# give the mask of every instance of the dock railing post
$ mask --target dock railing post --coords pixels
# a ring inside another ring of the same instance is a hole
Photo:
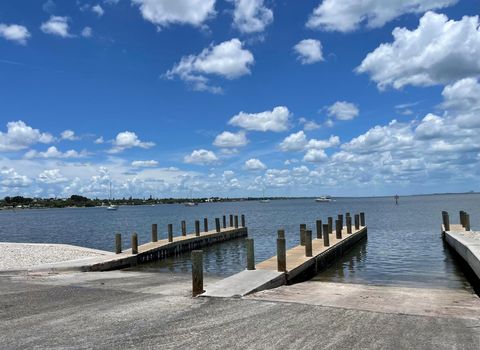
[[[223,215],[223,228],[225,229],[227,227],[226,222],[226,217],[227,216]]]
[[[328,233],[331,234],[333,233],[333,219],[332,217],[328,217]]]
[[[229,215],[229,226],[232,227],[233,227],[233,215]]]
[[[460,224],[463,226],[461,227],[465,227],[465,213],[463,210],[459,212],[460,220]]]
[[[365,218],[365,214],[366,213],[362,212],[360,214],[360,224],[362,227],[366,226]]]
[[[191,254],[192,266],[192,296],[194,297],[204,292],[203,287],[203,250],[193,250]]]
[[[182,236],[186,236],[187,234],[186,223],[184,219],[182,222],[181,220],[181,226]]]
[[[317,239],[322,239],[322,220],[316,220],[316,231]]]
[[[341,239],[342,237],[342,223],[341,221],[337,219],[336,222],[336,237],[337,239]]]
[[[312,248],[312,231],[310,230],[305,230],[305,253],[306,257],[312,257],[313,253]]]
[[[254,240],[249,238],[248,238],[244,241],[246,241],[247,263],[247,270],[255,270],[255,266],[254,247]]]
[[[200,236],[200,222],[199,220],[195,220],[195,234],[196,236]]]
[[[359,214],[355,214],[354,218],[355,222],[354,220],[355,224],[355,230],[359,230],[360,228],[360,218]]]
[[[152,224],[151,235],[152,242],[157,242],[158,240],[158,231],[157,224]]]
[[[450,228],[449,215],[447,211],[442,211],[442,216],[443,224],[445,232],[448,231],[450,231]]]
[[[283,230],[278,230],[277,247],[277,268],[278,272],[286,272],[286,248],[285,231]]]
[[[323,235],[324,245],[325,247],[329,246],[329,236],[328,232],[329,226],[328,224],[323,224]]]
[[[204,232],[208,232],[208,218],[204,218]]]
[[[347,212],[345,216],[347,217],[351,216],[350,213],[351,212]]]
[[[236,229],[240,226],[239,225],[238,215],[236,215],[234,217],[234,221],[235,227]]]
[[[347,234],[351,234],[352,232],[352,223],[351,216],[346,216],[346,222],[347,230]]]
[[[243,213],[241,216],[241,225],[244,229],[246,226],[245,216]]]
[[[470,218],[469,214],[465,212],[464,216],[465,228],[466,231],[470,231],[471,230],[470,223]]]
[[[305,246],[305,236],[306,224],[300,224],[300,244],[301,246]]]
[[[118,254],[122,253],[122,242],[121,235],[120,233],[116,233],[115,236],[115,250],[116,254]]]
[[[172,224],[168,224],[168,242],[173,242],[173,226]]]
[[[132,250],[132,254],[138,254],[138,237],[136,233],[133,233],[131,239]]]
[[[338,214],[338,221],[339,219],[341,223],[341,227],[343,227],[343,221],[344,223],[343,218],[343,214]]]
[[[219,218],[215,218],[215,222],[216,230],[217,233],[221,231],[220,223],[220,219]]]

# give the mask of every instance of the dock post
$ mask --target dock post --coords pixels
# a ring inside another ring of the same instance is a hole
[[[303,246],[305,245],[305,236],[306,224],[300,224],[300,245]]]
[[[133,233],[131,239],[132,250],[132,254],[138,254],[138,237],[136,233]]]
[[[196,236],[200,236],[200,222],[199,220],[195,220],[195,234]]]
[[[204,292],[203,287],[203,250],[193,250],[191,254],[192,266],[192,296],[194,297]]]
[[[329,246],[329,236],[328,232],[329,226],[328,224],[323,224],[323,235],[324,245],[325,247]]]
[[[208,232],[208,218],[204,218],[204,232]]]
[[[346,216],[346,222],[347,230],[347,234],[351,234],[352,232],[352,225],[351,216]]]
[[[354,223],[355,221],[355,230],[359,230],[360,228],[360,216],[357,214],[355,214],[354,221],[355,219]]]
[[[226,222],[226,217],[227,216],[223,215],[223,228],[225,229],[227,227]]]
[[[459,212],[460,220],[460,224],[463,226],[461,227],[465,227],[465,213],[463,210]]]
[[[216,231],[217,233],[221,231],[220,223],[220,219],[219,218],[215,218]]]
[[[336,237],[337,239],[341,239],[342,237],[342,223],[338,218],[336,221]]]
[[[316,229],[317,239],[321,239],[322,237],[322,221],[320,220],[316,220]]]
[[[157,242],[158,240],[158,233],[157,224],[152,224],[151,237],[152,242]]]
[[[232,227],[233,227],[233,215],[229,215],[229,226]]]
[[[168,242],[173,242],[173,226],[172,224],[168,224]]]
[[[235,227],[236,229],[240,226],[239,225],[238,215],[236,215],[234,217],[234,221]]]
[[[360,224],[362,227],[366,226],[365,217],[365,216],[364,212],[361,212],[360,215]]]
[[[181,221],[181,224],[182,236],[186,236],[187,234],[186,226],[186,222],[184,221],[185,220]]]
[[[116,254],[118,254],[122,253],[122,242],[121,235],[122,234],[118,233],[116,234],[115,235],[115,250]]]
[[[243,213],[241,216],[241,225],[243,228],[246,227],[245,216]]]
[[[278,272],[286,272],[286,245],[285,234],[284,230],[278,230],[277,247],[277,268]]]
[[[306,257],[312,257],[313,253],[312,248],[312,231],[310,230],[305,230],[305,253]]]
[[[344,223],[343,218],[343,214],[338,214],[338,220],[342,221],[341,222],[341,227],[343,227],[343,221]]]
[[[449,215],[447,211],[442,211],[443,226],[444,226],[445,231],[450,231],[450,228]]]
[[[351,216],[349,211],[348,213],[347,211],[346,216],[347,217]]]
[[[245,241],[246,241],[247,262],[247,270],[255,270],[255,266],[254,247],[254,240],[252,239],[247,238]]]
[[[332,234],[333,232],[333,219],[332,217],[328,217],[328,234]]]
[[[470,219],[469,214],[465,212],[464,216],[465,228],[466,231],[470,231],[471,230],[470,223]]]

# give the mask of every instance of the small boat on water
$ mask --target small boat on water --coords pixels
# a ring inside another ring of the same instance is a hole
[[[327,202],[331,202],[332,200],[333,199],[329,196],[322,196],[317,198],[316,197],[315,202],[323,203]]]
[[[110,180],[109,187],[109,204],[106,208],[106,210],[113,211],[114,211],[118,210],[118,206],[113,204],[110,202],[112,197],[112,187],[111,182]]]
[[[198,205],[198,203],[194,202],[188,202],[184,203],[184,206],[189,207],[199,206]]]
[[[119,208],[117,207],[119,206],[115,205],[110,204],[110,205],[106,207],[106,210],[113,211],[117,210]]]
[[[270,203],[270,199],[262,199],[258,202],[263,203]]]

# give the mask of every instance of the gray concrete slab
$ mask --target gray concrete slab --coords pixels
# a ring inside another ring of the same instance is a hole
[[[474,272],[480,280],[480,232],[468,231],[447,231],[444,236],[446,241],[466,262]]]

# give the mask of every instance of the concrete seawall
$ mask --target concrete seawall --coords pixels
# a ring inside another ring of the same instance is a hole
[[[460,225],[451,225],[450,231],[445,231],[444,227],[442,227],[442,233],[445,240],[450,247],[466,262],[476,275],[479,280],[480,278],[480,232],[471,231],[467,231]]]

